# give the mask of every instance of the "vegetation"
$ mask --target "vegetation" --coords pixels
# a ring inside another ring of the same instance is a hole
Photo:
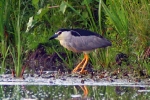
[[[147,69],[147,73],[150,74],[149,59],[150,53],[145,53],[150,47],[150,1],[148,0],[86,0],[76,0],[75,2],[70,0],[63,1],[61,0],[1,0],[0,3],[0,60],[1,74],[6,72],[5,68],[15,69],[17,76],[19,76],[21,71],[22,66],[26,58],[26,54],[31,50],[35,50],[39,43],[47,43],[51,46],[47,47],[47,53],[59,52],[66,52],[69,59],[69,66],[74,65],[70,62],[75,60],[70,56],[71,52],[64,49],[63,47],[55,48],[59,44],[58,41],[48,41],[49,37],[53,34],[60,28],[78,28],[87,29],[99,33],[108,39],[112,42],[112,47],[105,49],[99,49],[92,53],[91,54],[91,61],[95,69],[106,68],[115,68],[119,65],[114,64],[116,55],[121,52],[127,55],[130,63],[133,67],[141,69]],[[124,68],[126,68],[127,64],[123,64]]]

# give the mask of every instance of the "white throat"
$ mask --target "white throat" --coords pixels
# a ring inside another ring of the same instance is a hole
[[[62,41],[60,40],[64,41],[62,40],[67,40],[71,38],[71,34],[70,31],[65,31],[61,33],[56,39]],[[57,33],[56,32],[56,34],[57,34]]]

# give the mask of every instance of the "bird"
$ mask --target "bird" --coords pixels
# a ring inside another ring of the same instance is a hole
[[[78,73],[78,72],[82,74],[86,72],[85,68],[89,60],[89,53],[93,50],[97,49],[98,48],[104,48],[108,46],[111,46],[112,44],[111,42],[99,34],[91,31],[89,30],[81,29],[77,28],[75,29],[71,29],[61,28],[63,29],[59,29],[54,35],[49,38],[49,40],[50,40],[54,39],[59,40],[60,44],[65,48],[71,51],[75,52],[80,53],[82,52],[84,55],[84,57],[82,61],[74,68],[72,72],[74,73]]]

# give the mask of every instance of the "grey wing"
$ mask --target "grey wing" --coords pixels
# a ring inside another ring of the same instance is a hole
[[[78,51],[88,51],[98,48],[110,46],[111,44],[109,41],[104,38],[99,37],[95,36],[80,36],[82,37],[77,36],[79,37],[72,37],[71,42],[70,40],[70,45],[71,47],[76,49]]]

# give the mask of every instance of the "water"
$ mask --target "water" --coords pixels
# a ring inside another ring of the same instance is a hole
[[[126,79],[113,79],[113,81],[106,78],[101,79],[97,80],[91,79],[87,77],[83,77],[69,76],[71,75],[65,76],[67,75],[51,77],[46,76],[42,77],[35,76],[33,77],[27,75],[26,74],[25,79],[19,78],[14,78],[10,75],[6,75],[1,75],[0,82],[0,100],[132,100],[146,100],[150,99],[150,86],[148,82],[146,83],[145,81],[137,82]],[[87,96],[85,95],[83,89],[82,91],[82,87],[86,87],[88,89],[88,93]]]
[[[149,87],[134,87],[116,86],[87,86],[89,92],[87,97],[84,97],[82,89],[78,86],[63,86],[55,85],[51,86],[45,85],[1,85],[0,88],[1,89],[0,98],[2,100],[33,100],[69,100],[73,99],[80,100],[84,98],[86,100],[132,100],[147,100],[150,98]]]

